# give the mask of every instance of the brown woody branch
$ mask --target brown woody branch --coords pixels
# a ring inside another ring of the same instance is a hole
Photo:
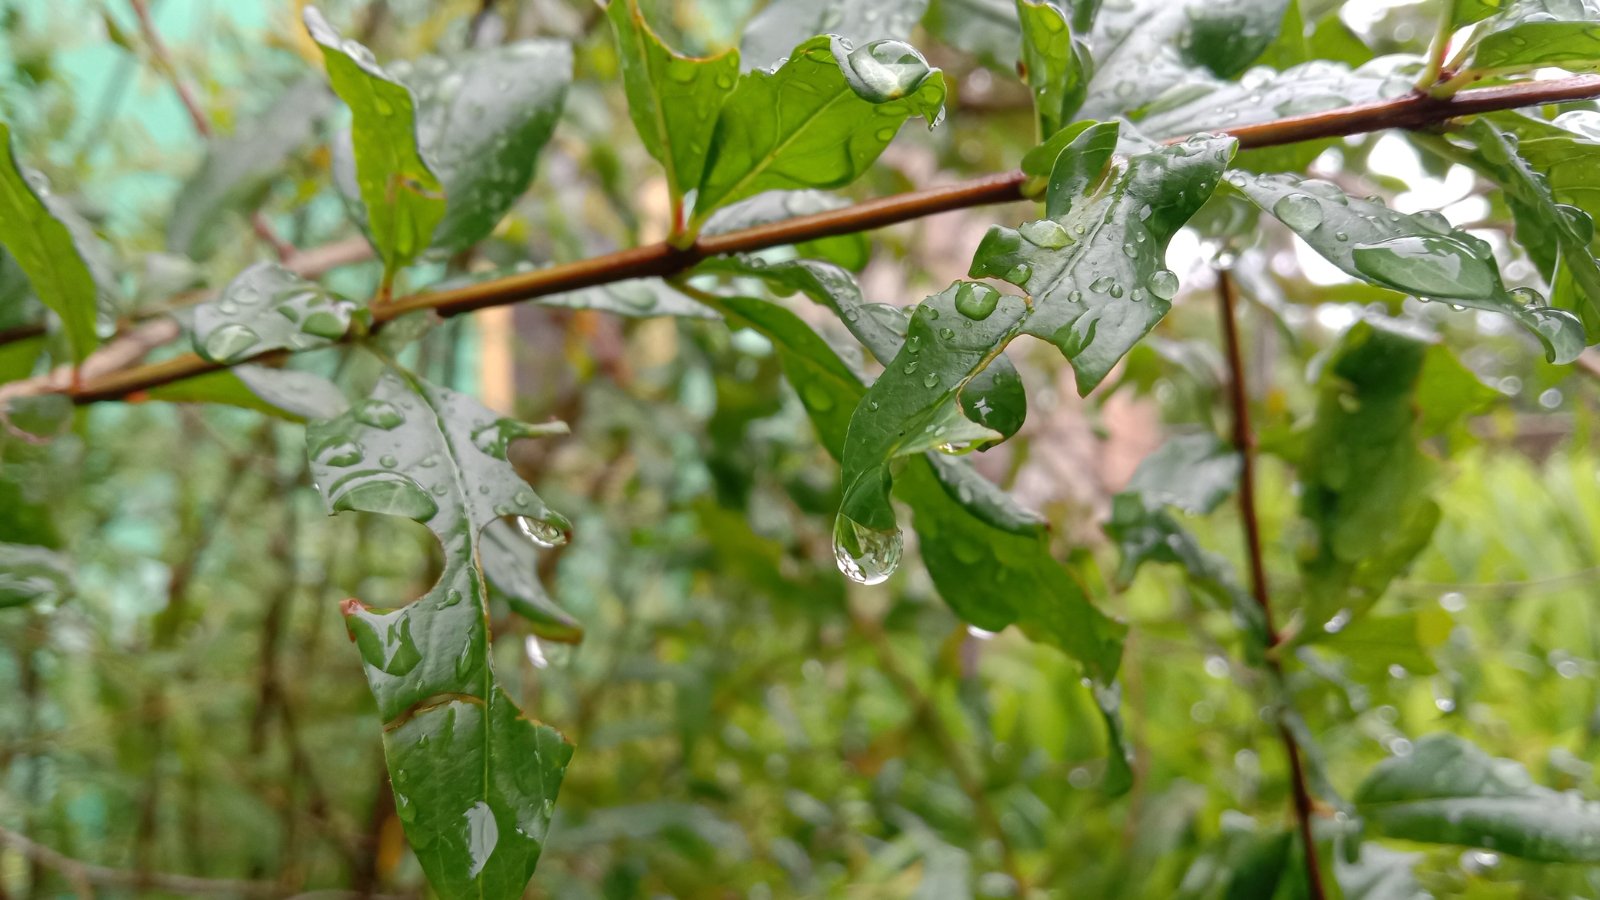
[[[1025,199],[1023,173],[1015,171],[873,200],[842,208],[700,239],[688,248],[675,248],[662,242],[446,290],[427,291],[399,298],[374,310],[377,328],[403,314],[429,310],[446,317],[632,278],[673,275],[715,255],[755,251],[829,236],[865,231],[947,211]],[[1536,105],[1600,97],[1600,76],[1586,75],[1463,91],[1445,99],[1415,91],[1399,97],[1220,131],[1237,138],[1242,148],[1257,148],[1399,128],[1437,126],[1459,116]],[[93,376],[63,390],[79,404],[137,397],[141,391],[226,368],[190,353],[163,362]]]

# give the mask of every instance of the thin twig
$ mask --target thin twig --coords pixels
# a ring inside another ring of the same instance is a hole
[[[459,287],[399,297],[373,311],[376,328],[405,314],[430,310],[444,317],[633,278],[673,275],[711,256],[752,251],[874,229],[943,212],[1024,199],[1024,174],[1018,171],[980,177],[952,185],[930,188],[700,239],[688,248],[678,249],[663,242]],[[1247,149],[1396,128],[1429,127],[1463,115],[1600,96],[1600,76],[1587,75],[1463,91],[1442,100],[1417,91],[1397,98],[1222,130]],[[123,399],[149,389],[226,368],[189,353],[155,364],[89,379],[63,389],[79,404]]]
[[[1226,269],[1218,268],[1215,272],[1219,305],[1229,373],[1228,392],[1232,408],[1233,443],[1240,458],[1239,503],[1248,554],[1252,594],[1262,610],[1269,651],[1281,641],[1274,625],[1261,541],[1255,489],[1255,443],[1250,421],[1244,368],[1235,313],[1235,298],[1231,279]],[[1290,769],[1294,811],[1304,855],[1309,892],[1312,900],[1326,900],[1312,825],[1312,801],[1298,745],[1286,724],[1279,722],[1279,730]],[[1266,658],[1275,678],[1281,682],[1283,674],[1281,663],[1270,651]]]

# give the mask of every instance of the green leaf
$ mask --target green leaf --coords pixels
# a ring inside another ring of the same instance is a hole
[[[1509,0],[1450,0],[1452,21],[1456,28],[1477,22],[1501,12],[1508,4]]]
[[[658,279],[631,279],[574,291],[535,298],[532,302],[546,307],[595,310],[630,317],[646,317],[667,316],[687,318],[717,318],[715,312],[671,289]]]
[[[1065,13],[1049,0],[1016,0],[1022,39],[1020,71],[1032,92],[1040,140],[1048,139],[1068,123],[1083,103],[1093,69],[1087,46],[1075,37],[1067,21]]]
[[[1488,117],[1497,127],[1519,139],[1514,149],[1538,174],[1556,202],[1572,208],[1561,211],[1563,232],[1583,225],[1574,211],[1583,210],[1593,222],[1600,214],[1600,115],[1592,111],[1572,111],[1547,121],[1512,112],[1497,113]],[[1519,241],[1551,283],[1553,304],[1562,308],[1588,310],[1590,304],[1581,296],[1587,291],[1576,276],[1578,269],[1586,267],[1569,235],[1544,236],[1551,228],[1541,227],[1529,232],[1530,237]],[[1511,207],[1521,236],[1528,210],[1513,194]],[[1573,258],[1558,266],[1553,258],[1557,249]],[[1600,254],[1600,238],[1589,243],[1589,256]],[[1600,323],[1584,317],[1592,337]]]
[[[1146,505],[1175,507],[1191,514],[1205,514],[1213,511],[1237,489],[1240,472],[1240,459],[1236,452],[1211,432],[1175,435],[1140,462],[1125,491],[1139,494]]]
[[[478,551],[490,598],[503,600],[512,611],[526,620],[535,635],[553,641],[575,643],[582,639],[583,628],[577,620],[555,603],[539,580],[537,569],[537,547],[549,536],[525,530],[521,524],[514,525],[504,520],[497,520],[484,529]]]
[[[444,567],[438,583],[423,597],[399,608],[382,610],[347,601],[345,619],[359,651],[384,725],[384,744],[399,817],[432,887],[445,898],[513,898],[521,895],[539,857],[558,787],[573,748],[554,730],[524,717],[497,682],[491,667],[485,583],[478,559],[486,526],[514,515],[533,538],[549,546],[564,540],[568,522],[547,508],[506,461],[507,444],[551,431],[500,418],[468,397],[421,382],[407,372],[384,373],[371,396],[340,417],[307,426],[312,475],[333,511],[354,510],[406,517],[425,524],[444,546]]]
[[[1480,25],[1470,40],[1470,56],[1463,68],[1486,73],[1523,71],[1545,66],[1558,67],[1573,71],[1589,71],[1600,67],[1600,7],[1591,0],[1512,0],[1504,9]],[[1478,16],[1482,5],[1468,0],[1458,0],[1454,10],[1460,17],[1463,5],[1468,5],[1467,16]]]
[[[946,88],[942,72],[929,66],[913,47],[895,40],[876,41],[853,49],[843,39],[818,36],[796,47],[788,61],[774,72],[756,71],[744,76],[724,106],[713,135],[709,158],[696,200],[695,222],[702,222],[714,209],[766,190],[840,187],[856,179],[881,153],[907,118],[920,116],[935,125],[942,114]]]
[[[933,0],[924,19],[925,28],[943,43],[973,55],[984,65],[1008,74],[1015,71],[1020,43],[1020,31],[1015,0]]]
[[[230,282],[216,298],[196,307],[194,321],[194,344],[197,353],[209,360],[224,364],[237,362],[271,350],[303,350],[331,345],[344,337],[355,319],[366,320],[371,316],[358,305],[292,273],[276,263],[264,262],[252,265]]]
[[[1164,266],[1166,243],[1211,194],[1236,145],[1232,138],[1198,137],[1170,147],[1143,147],[1100,179],[1084,186],[1085,193],[1073,203],[1067,188],[1052,194],[1053,217],[1014,229],[993,226],[978,247],[969,275],[1001,278],[1031,293],[1032,305],[1023,325],[1024,331],[1054,343],[1068,357],[1077,374],[1078,390],[1085,395],[1103,380],[1120,358],[1164,316],[1178,287],[1177,277]],[[1065,152],[1055,169],[1072,163]]]
[[[1232,128],[1344,107],[1409,93],[1416,75],[1399,73],[1392,59],[1374,61],[1356,68],[1325,60],[1312,60],[1277,72],[1262,68],[1249,70],[1238,82],[1197,77],[1185,91],[1173,93],[1149,105],[1139,121],[1140,132],[1155,138],[1177,137],[1220,127]]]
[[[734,49],[706,58],[694,58],[677,53],[663,43],[646,22],[636,0],[611,0],[606,10],[617,41],[621,68],[631,117],[647,151],[664,166],[674,209],[680,211],[683,195],[700,182],[720,108],[734,89],[739,71],[739,53]]]
[[[1481,117],[1468,125],[1464,133],[1476,144],[1476,152],[1467,157],[1468,164],[1494,181],[1503,189],[1517,225],[1517,239],[1535,260],[1547,282],[1554,286],[1552,300],[1556,306],[1577,312],[1585,323],[1589,340],[1600,340],[1600,266],[1590,249],[1596,235],[1592,216],[1582,208],[1558,203],[1546,178],[1536,171],[1518,154],[1515,138],[1500,130],[1494,123]]]
[[[1311,624],[1327,627],[1305,629],[1307,640],[1336,631],[1368,607],[1426,545],[1441,514],[1431,495],[1438,464],[1421,448],[1417,390],[1431,341],[1384,319],[1368,319],[1350,327],[1320,365],[1315,412],[1297,465],[1302,513],[1314,532],[1299,555],[1306,582],[1306,597]]]
[[[771,0],[749,21],[741,40],[744,70],[768,67],[789,56],[797,44],[814,35],[837,35],[858,46],[880,39],[907,39],[928,7],[928,0],[875,0],[869,3],[856,0]]]
[[[69,222],[64,220],[42,177],[23,168],[16,157],[9,125],[0,121],[0,139],[5,151],[0,157],[0,242],[30,279],[34,295],[61,318],[73,359],[80,362],[97,346],[96,323],[99,289],[80,244],[80,237]]]
[[[73,592],[73,576],[67,560],[61,555],[45,547],[10,543],[0,543],[0,608],[37,605],[53,608]]]
[[[1358,279],[1427,299],[1503,313],[1518,321],[1541,341],[1550,362],[1569,363],[1584,349],[1583,324],[1569,312],[1539,305],[1540,297],[1531,290],[1507,291],[1489,246],[1479,238],[1454,228],[1437,213],[1402,214],[1389,209],[1377,199],[1352,199],[1332,183],[1290,175],[1257,176],[1234,170],[1227,179],[1255,203],[1282,221],[1328,261]],[[1536,302],[1520,302],[1518,292]]]
[[[341,39],[316,8],[307,6],[303,14],[306,29],[322,51],[330,84],[352,112],[351,141],[358,194],[372,241],[390,277],[429,247],[435,229],[446,214],[446,202],[440,180],[418,152],[418,125],[414,98],[409,88],[379,67],[368,50],[357,42]]]
[[[337,416],[349,407],[339,388],[322,376],[306,371],[255,365],[236,365],[227,369],[153,388],[147,393],[151,399],[179,403],[215,403],[257,411],[290,421],[300,422]]]
[[[273,180],[281,176],[283,167],[293,154],[315,138],[318,123],[331,110],[333,97],[319,78],[307,77],[285,90],[260,116],[245,123],[231,135],[211,140],[201,167],[180,187],[165,229],[168,249],[202,260],[214,253],[220,233],[216,226],[227,212],[251,208]]]
[[[1579,795],[1555,791],[1535,785],[1524,768],[1514,761],[1493,758],[1464,739],[1448,734],[1433,734],[1419,740],[1409,754],[1385,760],[1374,767],[1353,796],[1359,812],[1368,824],[1386,836],[1413,841],[1471,846],[1537,861],[1600,863],[1600,804],[1584,801]]]
[[[705,222],[701,233],[708,235],[720,234],[820,212],[836,210],[850,205],[850,201],[836,195],[814,190],[769,191],[717,210]],[[858,232],[815,239],[796,244],[794,249],[800,256],[824,259],[853,271],[858,271],[865,266],[871,251],[867,234]]]

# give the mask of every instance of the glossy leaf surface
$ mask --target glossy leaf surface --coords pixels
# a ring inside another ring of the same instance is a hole
[[[353,600],[346,604],[347,625],[358,648],[385,728],[384,744],[399,817],[433,887],[445,897],[519,897],[537,861],[571,747],[555,730],[524,717],[498,684],[491,667],[485,584],[478,557],[485,527],[514,516],[547,545],[563,540],[567,522],[549,509],[515,473],[505,456],[509,441],[550,431],[498,418],[471,398],[423,383],[407,373],[383,374],[373,394],[336,419],[314,423],[306,432],[313,477],[333,511],[354,510],[402,516],[425,524],[444,545],[444,570],[437,584],[421,599],[391,609],[373,609]]]
[[[1523,70],[1543,66],[1559,67],[1574,71],[1588,71],[1600,66],[1600,5],[1591,0],[1512,0],[1496,15],[1481,24],[1472,39],[1468,68],[1486,72]]]
[[[1382,834],[1411,841],[1465,845],[1534,860],[1593,863],[1600,859],[1600,804],[1538,786],[1518,762],[1494,758],[1460,737],[1436,733],[1417,742],[1411,753],[1378,763],[1359,787],[1353,799],[1363,818]]]
[[[857,0],[772,0],[761,8],[745,27],[741,42],[744,69],[769,68],[790,55],[797,45],[814,35],[838,35],[858,46],[882,39],[906,40],[928,7],[928,0],[886,0],[882,2],[864,3]]]
[[[390,274],[403,267],[427,249],[447,207],[442,183],[418,151],[418,116],[412,91],[378,65],[369,50],[356,42],[341,38],[314,7],[305,7],[304,18],[307,29],[322,52],[331,86],[352,113],[351,142],[357,192],[372,241]]]
[[[1228,180],[1261,208],[1275,216],[1336,267],[1357,278],[1423,298],[1503,313],[1518,321],[1541,341],[1551,362],[1568,363],[1584,348],[1583,324],[1571,313],[1542,305],[1542,297],[1526,303],[1503,285],[1492,251],[1482,239],[1454,228],[1438,213],[1404,214],[1391,210],[1381,202],[1351,198],[1333,184],[1289,175],[1258,176],[1232,171]]]
[[[1040,139],[1049,138],[1070,121],[1084,100],[1093,67],[1086,45],[1076,39],[1068,24],[1066,13],[1048,0],[1018,0],[1017,7],[1022,39],[1021,70],[1033,96]]]
[[[270,350],[301,350],[330,345],[344,337],[354,319],[367,317],[354,301],[337,296],[315,283],[303,279],[274,263],[262,262],[248,268],[227,285],[216,299],[200,305],[195,311],[194,342],[197,353],[220,364],[236,362]]]
[[[907,118],[922,117],[932,125],[941,117],[946,90],[942,72],[929,66],[915,49],[899,41],[879,41],[856,47],[841,39],[818,36],[799,45],[786,63],[773,72],[757,71],[745,75],[725,104],[712,138],[710,155],[696,200],[696,219],[702,221],[716,208],[771,189],[837,188],[854,180],[879,156]]]

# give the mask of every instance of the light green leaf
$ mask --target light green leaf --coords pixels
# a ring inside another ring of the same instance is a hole
[[[1438,464],[1419,445],[1421,427],[1416,394],[1431,340],[1382,319],[1369,319],[1350,327],[1320,365],[1317,406],[1297,464],[1302,514],[1313,530],[1299,556],[1306,583],[1306,601],[1312,626],[1304,632],[1308,640],[1337,631],[1376,601],[1391,580],[1403,571],[1427,543],[1441,514],[1431,495]]]
[[[1592,0],[1512,0],[1503,10],[1480,25],[1471,38],[1469,60],[1462,68],[1488,73],[1520,71],[1549,66],[1575,71],[1590,71],[1600,67],[1600,6]],[[1458,0],[1455,10],[1461,16],[1463,3],[1469,5],[1468,15],[1477,16],[1481,9],[1473,8],[1469,0]]]
[[[859,46],[881,39],[907,39],[928,7],[928,0],[877,0],[870,2],[855,0],[771,0],[748,22],[741,40],[744,70],[768,67],[789,56],[797,44],[814,35],[837,35]]]
[[[559,785],[573,748],[554,730],[524,717],[500,687],[491,668],[484,575],[478,559],[486,526],[514,516],[533,538],[548,546],[563,541],[569,523],[546,507],[506,461],[506,446],[513,440],[551,432],[498,417],[472,399],[422,382],[406,372],[384,373],[371,396],[340,417],[307,426],[307,443],[312,475],[333,511],[354,510],[402,516],[425,524],[444,546],[444,567],[438,583],[422,598],[394,609],[372,609],[354,600],[346,603],[346,623],[359,650],[384,726],[384,743],[397,811],[432,888],[445,898],[513,898],[521,895],[538,859]]]
[[[623,78],[631,117],[647,151],[664,166],[673,207],[681,213],[682,196],[700,182],[720,108],[734,89],[739,72],[739,53],[733,49],[704,59],[681,55],[664,44],[646,22],[636,0],[611,0],[606,10],[617,41]]]
[[[318,123],[333,106],[333,96],[319,78],[307,77],[286,89],[259,117],[245,122],[231,135],[214,139],[208,146],[204,163],[180,188],[166,227],[167,248],[200,260],[214,253],[220,231],[215,227],[228,211],[251,208],[275,178],[280,177],[285,162],[316,135]]]
[[[1495,758],[1455,735],[1435,734],[1420,739],[1409,754],[1385,760],[1374,767],[1355,793],[1354,801],[1363,819],[1383,835],[1413,841],[1471,846],[1537,861],[1600,863],[1600,804],[1585,801],[1578,795],[1558,792],[1535,785],[1524,768],[1514,761]]]
[[[344,338],[354,320],[366,320],[371,316],[354,302],[338,296],[276,264],[264,261],[248,268],[227,285],[216,298],[196,307],[194,319],[194,344],[198,354],[219,364],[237,362],[271,350],[303,350],[330,345]]]
[[[1040,140],[1048,139],[1068,123],[1083,103],[1093,70],[1088,48],[1070,29],[1065,13],[1049,0],[1016,0],[1022,40],[1020,71],[1032,92]]]
[[[788,61],[774,72],[756,71],[746,75],[726,102],[713,135],[710,155],[696,200],[695,221],[702,224],[714,209],[770,189],[835,188],[852,182],[878,157],[907,118],[921,116],[934,125],[942,114],[946,88],[942,72],[929,66],[915,49],[896,40],[878,41],[852,49],[843,39],[818,36],[796,47]]]
[[[1262,209],[1274,215],[1328,261],[1356,278],[1423,298],[1502,313],[1518,321],[1543,343],[1547,358],[1556,363],[1569,363],[1584,348],[1583,324],[1569,312],[1542,306],[1537,293],[1523,289],[1514,293],[1505,289],[1491,250],[1483,240],[1452,227],[1437,212],[1408,215],[1393,211],[1377,200],[1352,199],[1332,183],[1290,175],[1257,176],[1235,170],[1227,179]],[[1523,293],[1535,302],[1523,303],[1515,294]]]
[[[1066,192],[1056,193],[1053,218],[1025,224],[1020,230],[993,226],[978,248],[969,275],[1000,278],[1028,291],[1033,301],[1023,326],[1025,332],[1049,340],[1060,348],[1075,368],[1079,392],[1086,394],[1102,381],[1121,357],[1165,315],[1178,288],[1177,276],[1165,268],[1166,243],[1212,193],[1236,145],[1232,138],[1198,137],[1170,147],[1139,146],[1131,156],[1100,179],[1085,186],[1086,193],[1070,205]],[[1056,167],[1071,163],[1065,152]]]
[[[351,140],[356,185],[370,235],[390,277],[426,250],[447,209],[440,179],[419,154],[416,106],[411,90],[377,65],[370,51],[358,43],[340,38],[315,7],[307,6],[303,15],[307,30],[322,51],[331,85],[352,112]]]
[[[73,359],[81,362],[98,343],[95,327],[100,290],[70,222],[63,221],[42,177],[24,169],[17,160],[9,126],[0,121],[0,143],[4,143],[4,153],[0,155],[0,242],[30,279],[34,295],[61,318]]]
[[[52,550],[40,546],[6,543],[0,543],[0,610],[9,607],[39,605],[50,607],[58,604],[69,596],[74,589],[72,572],[66,558]]]

